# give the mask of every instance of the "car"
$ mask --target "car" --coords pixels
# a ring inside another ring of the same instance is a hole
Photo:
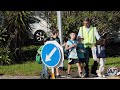
[[[35,17],[30,17],[29,20],[30,30],[29,35],[30,39],[34,39],[36,43],[37,42],[43,42],[44,38],[49,37],[52,35],[50,28],[51,25],[45,20],[41,18],[38,16],[33,16]]]

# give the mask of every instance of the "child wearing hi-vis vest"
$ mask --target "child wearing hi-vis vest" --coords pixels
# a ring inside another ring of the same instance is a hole
[[[96,72],[99,78],[100,77],[105,77],[104,73],[105,59],[106,55],[105,57],[105,39],[101,38],[101,39],[97,41],[96,45],[93,47],[92,46],[93,52],[92,51],[93,57],[93,59],[97,60],[100,65],[98,70],[96,70]]]

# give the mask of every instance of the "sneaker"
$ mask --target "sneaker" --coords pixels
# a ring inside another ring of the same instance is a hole
[[[56,75],[57,80],[59,78],[61,78],[61,75]]]
[[[72,78],[71,75],[68,75],[67,78]]]
[[[95,77],[99,76],[96,74],[100,71],[96,70],[96,72],[90,74],[94,77]]]
[[[102,77],[101,73],[97,73],[98,77]]]
[[[82,78],[85,77],[85,73],[82,73],[82,77],[81,75]]]
[[[48,79],[51,79],[51,75],[48,75]]]
[[[104,78],[107,76],[103,75],[101,76]]]
[[[98,70],[94,71],[91,71],[91,75],[94,77],[97,77],[97,74]]]
[[[82,71],[79,75],[78,73],[78,78],[81,78],[82,76]]]
[[[81,78],[83,76],[81,75],[77,75],[76,78]]]
[[[89,77],[89,74],[85,74],[84,76],[85,78]]]
[[[42,79],[46,79],[44,75],[41,75],[40,78]]]

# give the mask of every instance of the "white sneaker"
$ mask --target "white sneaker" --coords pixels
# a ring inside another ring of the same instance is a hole
[[[72,78],[71,75],[68,75],[67,78]]]
[[[117,76],[120,76],[120,70],[117,74]]]
[[[85,72],[84,75],[83,73],[81,77],[84,78],[85,76]]]
[[[105,78],[105,75],[102,75],[103,78]]]
[[[98,77],[102,77],[101,73],[97,73]]]

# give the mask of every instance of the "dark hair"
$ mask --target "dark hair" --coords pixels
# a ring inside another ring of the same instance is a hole
[[[49,36],[48,38],[46,38],[45,37],[44,42],[50,41],[50,40]]]
[[[64,38],[64,40],[62,41],[67,42],[68,40],[68,38]]]
[[[60,31],[54,26],[50,26],[52,27],[50,28],[53,35],[54,35]]]
[[[60,31],[57,30],[52,30],[52,34],[54,35]]]
[[[90,20],[88,17],[84,18],[83,22],[84,21],[90,22]]]
[[[100,45],[104,46],[105,44],[106,43],[102,43],[106,40],[104,38],[100,38],[96,43],[96,45]]]

